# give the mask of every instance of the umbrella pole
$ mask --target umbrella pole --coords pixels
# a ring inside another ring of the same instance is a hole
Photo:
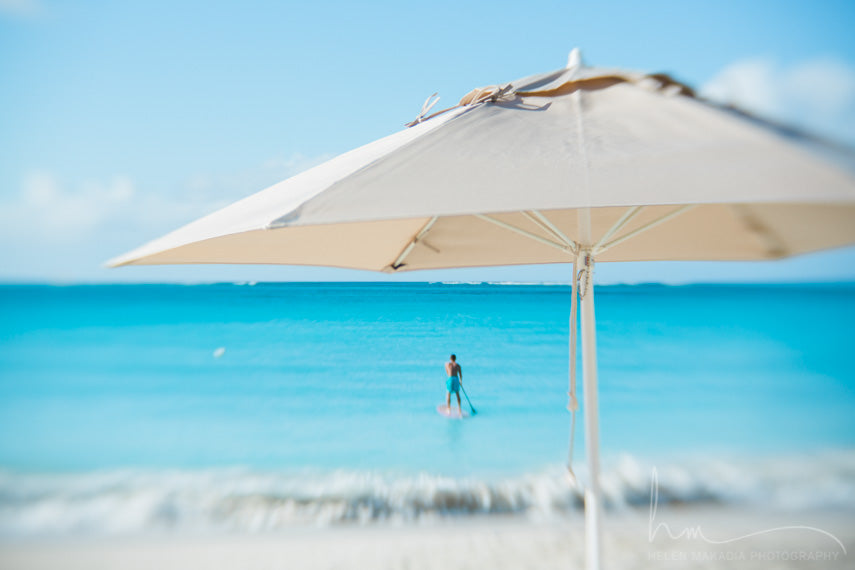
[[[590,251],[582,251],[585,282],[580,291],[581,303],[581,319],[583,362],[583,377],[586,455],[589,471],[589,482],[585,490],[584,500],[586,549],[585,550],[586,570],[596,570],[600,568],[601,547],[600,543],[601,515],[601,501],[599,451],[596,344],[593,277],[594,261]]]

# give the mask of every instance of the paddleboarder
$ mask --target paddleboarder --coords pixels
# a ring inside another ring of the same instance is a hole
[[[445,369],[448,377],[446,381],[447,395],[446,402],[448,411],[450,411],[451,393],[454,392],[456,396],[459,410],[462,417],[462,410],[460,394],[460,388],[462,384],[462,368],[456,359],[456,355],[451,353],[449,361],[445,363]]]

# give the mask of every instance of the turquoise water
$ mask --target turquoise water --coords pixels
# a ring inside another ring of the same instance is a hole
[[[70,485],[71,477],[137,477],[141,472],[161,483],[165,473],[226,477],[234,484],[273,473],[288,479],[275,484],[277,498],[305,494],[301,481],[326,481],[326,491],[353,477],[376,492],[378,476],[386,488],[428,476],[431,482],[522,481],[535,474],[554,473],[566,461],[569,426],[567,395],[569,289],[565,286],[469,284],[281,284],[166,285],[0,286],[0,531],[4,514],[20,517],[20,488]],[[776,458],[845,451],[855,448],[855,362],[851,350],[855,318],[855,285],[786,286],[601,286],[596,290],[602,448],[606,466],[624,474],[657,461],[685,465],[704,458]],[[464,370],[464,385],[479,414],[465,421],[444,420],[434,409],[445,397],[443,363],[455,351]],[[855,481],[853,456],[835,455],[833,470],[847,485]],[[582,416],[577,422],[576,459],[584,463]],[[855,498],[854,483],[844,496]]]

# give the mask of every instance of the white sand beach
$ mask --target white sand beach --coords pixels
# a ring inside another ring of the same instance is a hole
[[[0,544],[0,566],[5,570],[189,569],[200,568],[215,570],[296,569],[437,569],[524,568],[551,569],[582,568],[584,563],[582,517],[572,522],[527,522],[516,519],[463,520],[452,523],[426,526],[296,529],[275,534],[245,536],[178,536],[35,540]],[[855,550],[855,521],[849,512],[767,513],[723,507],[689,508],[672,507],[660,510],[650,528],[648,512],[643,509],[608,515],[604,529],[604,564],[611,568],[851,568],[853,563],[851,550]],[[662,522],[669,527],[660,526],[651,542],[649,532]]]

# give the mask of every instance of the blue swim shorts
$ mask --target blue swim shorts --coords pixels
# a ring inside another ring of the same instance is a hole
[[[456,393],[459,392],[460,386],[459,380],[457,376],[452,376],[447,378],[446,385],[447,391]]]

